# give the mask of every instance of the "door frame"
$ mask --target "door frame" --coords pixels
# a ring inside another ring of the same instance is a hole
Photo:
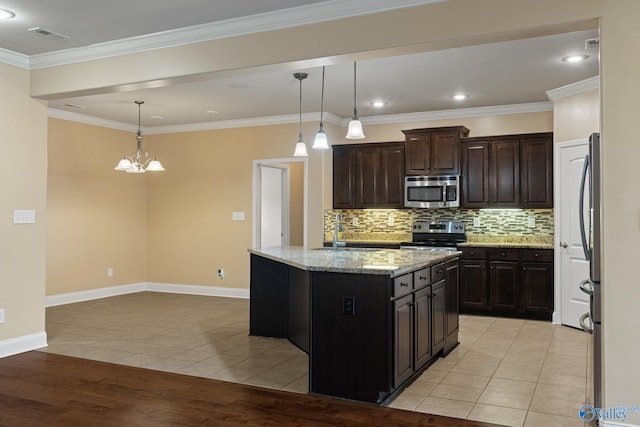
[[[303,245],[307,247],[308,237],[308,158],[295,157],[289,158],[261,159],[253,160],[252,173],[252,243],[252,248],[258,248],[261,219],[261,181],[260,166],[265,165],[281,167],[283,163],[303,163]],[[289,229],[285,232],[289,233]]]
[[[552,323],[558,325],[562,324],[562,264],[562,254],[560,249],[560,226],[562,214],[560,207],[560,189],[561,185],[560,178],[560,149],[582,145],[589,142],[587,138],[558,142],[554,142],[553,147],[553,153],[554,163],[553,167],[554,185],[554,276],[554,311],[552,317]]]

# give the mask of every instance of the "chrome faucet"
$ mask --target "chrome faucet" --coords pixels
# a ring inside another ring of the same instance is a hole
[[[338,239],[338,235],[339,233],[344,231],[344,228],[342,222],[342,218],[340,213],[337,213],[335,218],[334,225],[334,226],[333,249],[337,249],[339,247],[345,247],[346,245],[346,241]]]

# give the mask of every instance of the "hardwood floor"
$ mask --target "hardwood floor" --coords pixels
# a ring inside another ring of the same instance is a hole
[[[33,351],[0,359],[0,426],[192,426],[273,425],[324,426],[408,426],[412,425],[466,427],[492,426],[492,424],[393,409],[317,396],[273,390],[215,380]]]

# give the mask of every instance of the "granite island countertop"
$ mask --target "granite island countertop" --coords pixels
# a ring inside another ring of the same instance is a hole
[[[362,274],[377,274],[395,277],[434,264],[458,257],[461,252],[457,251],[436,251],[438,252],[393,249],[359,248],[311,248],[286,246],[284,247],[269,247],[257,249],[248,249],[250,253],[287,264],[294,267],[309,271],[317,271]]]

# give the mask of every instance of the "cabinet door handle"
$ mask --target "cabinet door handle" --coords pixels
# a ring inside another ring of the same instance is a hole
[[[407,287],[410,285],[407,283],[401,282],[400,285],[402,287]]]
[[[468,150],[472,150],[481,149],[484,147],[482,146],[471,146],[467,147]]]
[[[433,297],[437,296],[437,292],[433,292]]]
[[[437,269],[436,272],[436,274],[442,274],[443,272],[443,270],[441,269]]]
[[[423,281],[428,279],[425,278],[427,277],[419,276],[419,280]]]

